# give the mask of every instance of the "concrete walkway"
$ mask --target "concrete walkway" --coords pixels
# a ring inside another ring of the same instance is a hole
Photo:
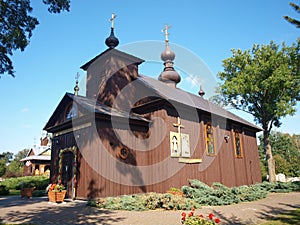
[[[103,210],[87,207],[85,201],[66,202],[61,204],[48,203],[47,197],[35,197],[31,199],[22,199],[18,196],[0,197],[0,223],[29,224],[41,225],[48,224],[101,224],[106,225],[110,224],[135,225],[180,225],[181,211],[167,211],[161,210],[137,212],[135,211],[119,211]],[[292,193],[287,193],[269,194],[267,198],[258,201],[226,206],[204,207],[202,209],[196,210],[196,214],[202,214],[207,215],[211,212],[221,219],[222,224],[258,224],[263,222],[267,219],[277,215],[300,207],[300,192],[294,192]],[[300,221],[293,221],[293,224],[300,224]]]

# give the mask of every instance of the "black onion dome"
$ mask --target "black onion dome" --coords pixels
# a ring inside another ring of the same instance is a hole
[[[106,37],[105,44],[110,48],[116,48],[114,47],[118,46],[119,42],[118,38],[116,38],[114,34],[114,30],[115,29],[111,28],[111,32],[109,37],[107,39]]]

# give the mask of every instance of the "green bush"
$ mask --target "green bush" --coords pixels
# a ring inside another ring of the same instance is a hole
[[[0,185],[0,195],[8,195],[9,193],[9,189],[4,185]]]
[[[49,178],[44,176],[26,176],[26,177],[8,178],[1,182],[1,184],[5,185],[8,189],[15,189],[20,190],[21,187],[19,186],[23,183],[24,184],[30,184],[36,188],[38,190],[45,190],[49,183]]]
[[[265,198],[269,192],[281,192],[300,191],[300,182],[280,183],[282,182],[273,183],[265,182],[249,186],[244,185],[239,187],[235,187],[229,188],[219,183],[213,183],[212,188],[198,180],[190,180],[190,186],[182,186],[181,190],[184,196],[179,195],[175,195],[168,193],[160,194],[162,193],[152,193],[132,195],[127,195],[116,197],[110,197],[89,201],[89,205],[91,206],[113,210],[135,210],[135,211],[160,209],[171,210],[190,210],[193,208],[201,208],[202,205],[209,205],[213,206],[234,204],[242,202],[253,201],[260,199]]]

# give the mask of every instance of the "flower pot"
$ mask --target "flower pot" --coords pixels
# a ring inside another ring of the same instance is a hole
[[[66,190],[62,190],[61,192],[53,191],[49,191],[48,194],[49,201],[52,202],[58,203],[63,202],[66,194]]]
[[[35,188],[33,187],[29,188],[23,188],[20,190],[21,198],[26,197],[31,198],[32,196],[32,194]]]

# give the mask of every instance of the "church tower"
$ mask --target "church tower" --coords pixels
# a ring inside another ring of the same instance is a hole
[[[114,101],[119,94],[123,87],[134,80],[138,77],[138,65],[145,61],[144,60],[123,52],[116,49],[119,43],[118,37],[115,37],[114,31],[114,27],[116,16],[115,14],[112,14],[111,23],[111,30],[110,35],[105,41],[106,46],[109,48],[82,66],[80,67],[87,72],[86,89],[86,97],[97,100],[102,103],[106,105],[111,107],[113,105]]]

